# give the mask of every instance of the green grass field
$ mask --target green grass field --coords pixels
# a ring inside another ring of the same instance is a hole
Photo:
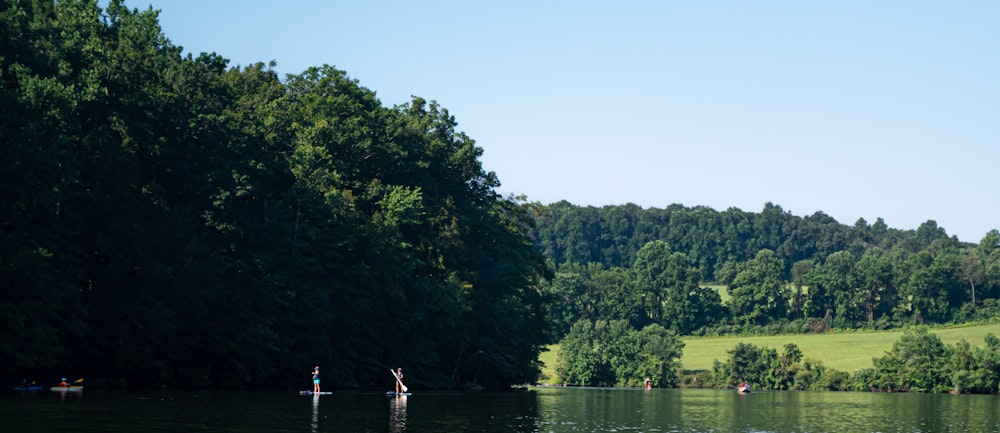
[[[721,299],[724,304],[728,302],[731,297],[729,294],[728,289],[726,285],[718,284],[700,284],[701,287],[711,288],[712,289],[719,293]]]
[[[685,370],[710,370],[714,360],[724,361],[728,357],[726,352],[740,342],[750,343],[760,347],[774,348],[781,353],[785,344],[792,343],[796,344],[806,358],[820,361],[827,367],[850,373],[866,368],[872,367],[872,358],[883,356],[902,335],[902,331],[885,331],[881,332],[856,332],[768,336],[736,337],[692,337],[684,338],[685,346],[681,361]],[[945,344],[950,346],[963,339],[975,346],[984,346],[984,336],[989,333],[1000,336],[1000,324],[964,326],[931,329],[931,332],[937,335]],[[555,368],[559,349],[558,345],[553,345],[539,357],[545,363],[542,382],[557,383]]]
[[[556,379],[555,367],[558,359],[559,345],[553,345],[547,346],[548,350],[543,352],[539,355],[539,359],[543,364],[542,375],[539,379],[539,383],[548,383],[552,384],[560,382]]]

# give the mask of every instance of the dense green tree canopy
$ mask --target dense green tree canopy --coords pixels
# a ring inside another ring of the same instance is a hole
[[[1000,297],[1000,234],[994,229],[977,245],[959,242],[931,220],[914,230],[891,229],[879,218],[873,225],[861,218],[852,226],[843,225],[822,212],[799,218],[768,202],[759,214],[732,208],[720,212],[704,207],[687,208],[676,203],[664,209],[643,209],[633,204],[583,208],[564,201],[547,205],[522,203],[538,223],[533,233],[536,248],[546,256],[562,278],[571,278],[579,292],[573,296],[557,283],[545,286],[556,298],[574,299],[591,306],[628,302],[627,311],[642,310],[638,320],[631,314],[602,316],[598,309],[563,308],[552,335],[558,340],[576,319],[627,318],[637,327],[654,322],[683,333],[708,334],[739,332],[812,332],[838,328],[885,328],[915,324],[988,319],[994,312],[991,301]],[[614,270],[622,279],[597,281],[605,272],[579,272],[583,264],[589,269]],[[698,283],[665,283],[675,278],[685,278],[699,274]],[[694,271],[679,273],[679,257],[685,258]],[[765,267],[757,255],[768,250]],[[687,286],[688,296],[679,296]]]
[[[783,263],[769,250],[765,249],[760,251],[754,259],[748,261],[729,286],[732,297],[731,301],[734,318],[742,323],[765,324],[776,319],[785,317],[788,309],[788,294],[784,289],[784,281],[782,277]]]
[[[701,276],[697,268],[691,264],[686,254],[672,251],[664,241],[653,241],[640,249],[635,263],[632,267],[639,293],[646,310],[646,316],[650,321],[682,334],[688,334],[692,331],[712,322],[721,304],[718,293],[713,290],[699,287]]]
[[[481,150],[444,107],[418,97],[398,107],[384,107],[372,92],[333,66],[320,66],[281,79],[264,63],[234,69],[219,54],[184,55],[159,28],[157,11],[135,11],[115,0],[102,11],[95,1],[2,0],[0,12],[0,238],[0,376],[52,380],[48,375],[83,375],[105,379],[108,385],[221,387],[282,386],[299,382],[315,363],[323,366],[328,387],[385,384],[387,366],[406,366],[413,385],[498,387],[532,381],[538,372],[537,356],[547,337],[545,302],[538,283],[550,271],[527,237],[535,222],[525,209],[496,195],[497,177],[481,168]]]
[[[560,345],[561,349],[560,363],[557,367],[558,374],[567,384],[597,386],[641,386],[647,378],[656,387],[668,387],[676,384],[680,358],[685,344],[674,333],[657,324],[652,324],[638,330],[624,320],[602,321],[593,322],[582,320],[574,324]]]

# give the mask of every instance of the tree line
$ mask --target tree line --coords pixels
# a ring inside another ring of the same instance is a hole
[[[951,346],[945,344],[924,325],[907,329],[900,338],[884,355],[873,359],[873,366],[850,374],[825,367],[822,362],[806,358],[795,344],[787,344],[780,355],[776,349],[759,347],[748,343],[740,343],[728,351],[728,358],[724,361],[715,360],[712,371],[698,376],[703,379],[687,385],[726,388],[734,387],[737,383],[745,381],[761,389],[782,390],[863,391],[902,392],[934,392],[994,394],[1000,391],[1000,340],[994,334],[986,334],[984,347],[972,347],[965,339]]]
[[[550,272],[527,236],[534,222],[524,209],[497,194],[498,178],[480,166],[481,150],[444,107],[418,97],[390,109],[343,71],[326,65],[281,78],[265,63],[234,67],[218,53],[185,54],[160,30],[157,10],[138,11],[113,0],[102,10],[95,1],[1,0],[0,5],[0,317],[0,378],[52,380],[58,376],[102,378],[108,386],[267,387],[307,386],[313,365],[323,366],[325,388],[390,385],[386,367],[406,366],[410,385],[452,387],[472,384],[494,388],[532,381],[538,372],[537,355],[547,340],[545,306],[538,282]]]
[[[741,342],[728,351],[726,360],[715,360],[710,371],[682,371],[680,360],[685,343],[675,333],[655,323],[637,331],[625,320],[595,321],[579,320],[561,342],[561,350],[556,372],[564,384],[596,386],[613,386],[636,387],[647,381],[656,387],[681,387],[731,389],[742,383],[748,383],[756,389],[785,390],[961,393],[994,394],[1000,391],[1000,340],[993,334],[986,334],[983,347],[975,347],[964,339],[949,347],[926,326],[917,326],[906,329],[900,338],[882,356],[873,358],[872,366],[850,373],[826,367],[822,361],[806,357],[795,343],[786,344],[780,353],[777,349]]]
[[[555,370],[564,383],[581,385],[636,386],[645,377],[658,386],[733,387],[743,380],[767,389],[803,389],[997,393],[996,337],[986,336],[986,348],[974,348],[965,341],[950,349],[923,328],[908,331],[889,353],[873,361],[873,367],[852,374],[829,369],[816,360],[804,359],[797,347],[789,344],[783,352],[742,343],[732,349],[726,361],[717,361],[711,371],[679,374],[683,335],[764,334],[823,332],[833,329],[885,329],[930,324],[994,321],[1000,316],[1000,232],[991,229],[978,244],[961,243],[930,220],[915,231],[890,230],[881,220],[870,226],[862,220],[848,228],[821,214],[799,219],[768,203],[759,215],[732,209],[723,212],[673,205],[664,210],[634,206],[579,207],[563,202],[548,205],[521,203],[536,218],[535,243],[557,271],[543,286],[550,301],[551,341],[560,343],[561,353]]]
[[[881,219],[871,226],[861,219],[853,226],[844,226],[820,212],[800,219],[770,203],[758,214],[731,208],[721,213],[705,207],[686,208],[675,204],[663,209],[642,209],[635,205],[582,207],[560,202],[545,206],[535,203],[521,203],[537,220],[533,236],[537,248],[546,255],[556,272],[544,287],[553,302],[551,309],[552,341],[560,341],[578,320],[626,320],[637,330],[656,323],[681,335],[821,332],[834,328],[885,329],[912,325],[992,320],[1000,310],[1000,232],[991,229],[977,244],[960,242],[930,220],[910,232],[888,228]]]

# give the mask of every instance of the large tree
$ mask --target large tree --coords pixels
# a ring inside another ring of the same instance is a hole
[[[677,372],[684,345],[675,333],[656,324],[649,325],[639,330],[632,327],[627,321],[621,320],[589,322],[584,319],[574,324],[571,330],[561,342],[560,364],[555,369],[566,384],[601,386],[638,386],[648,379],[657,386],[675,386],[677,378]]]
[[[716,316],[721,309],[721,299],[714,290],[699,287],[701,276],[697,268],[692,265],[686,254],[672,251],[664,241],[653,241],[641,248],[632,270],[636,276],[637,290],[643,300],[642,304],[650,323],[657,323],[682,335],[690,332],[716,320]]]
[[[789,295],[785,287],[785,281],[783,277],[784,265],[771,250],[763,249],[753,259],[746,263],[729,286],[731,308],[735,319],[741,323],[761,325],[786,318],[789,305]]]
[[[854,283],[860,296],[859,300],[863,306],[865,317],[869,322],[889,314],[896,301],[896,293],[892,281],[892,265],[890,260],[882,249],[878,247],[874,247],[865,251],[860,259],[854,266]]]

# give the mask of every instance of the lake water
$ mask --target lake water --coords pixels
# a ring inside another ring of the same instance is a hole
[[[376,392],[340,392],[320,397],[300,396],[293,392],[109,392],[97,390],[63,394],[47,391],[28,393],[7,391],[0,396],[0,432],[252,432],[489,432],[663,432],[1000,432],[1000,396],[821,392],[763,392],[741,396],[732,391],[659,389],[649,391],[625,389],[534,388],[524,391],[496,393],[416,392],[410,397],[391,398]]]

